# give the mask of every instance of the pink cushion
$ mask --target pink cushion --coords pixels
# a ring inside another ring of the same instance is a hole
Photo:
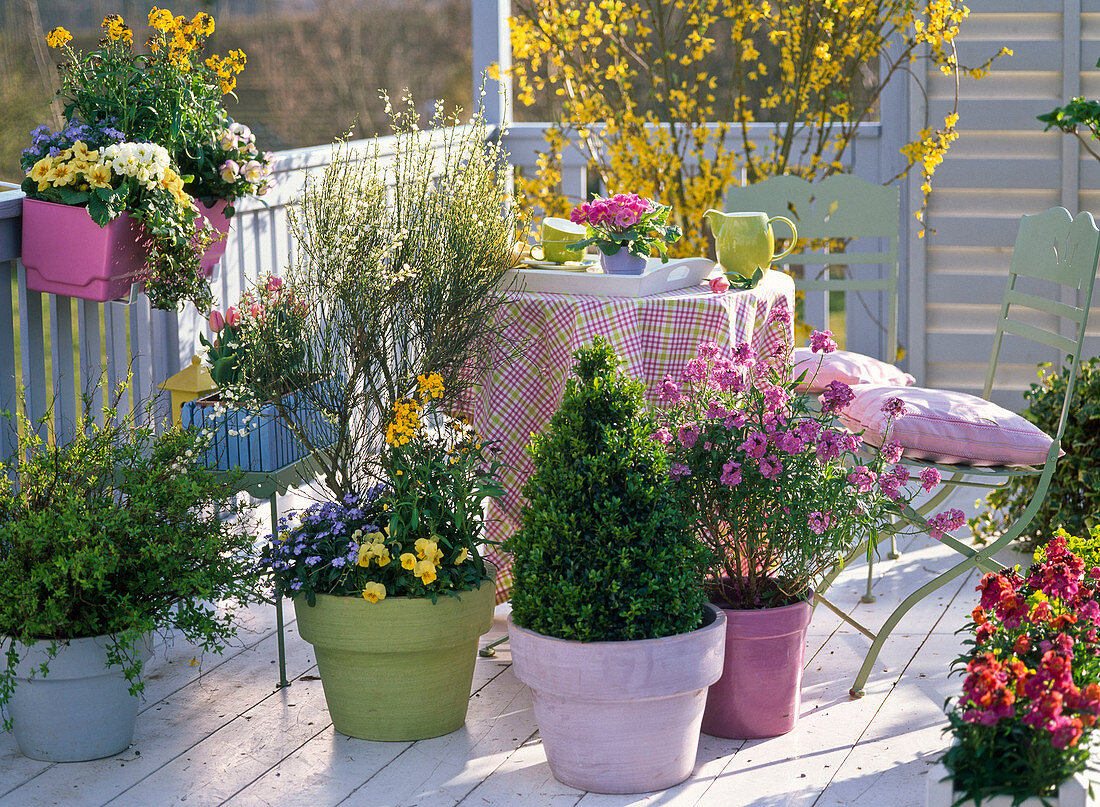
[[[864,439],[872,445],[882,445],[886,417],[881,408],[886,399],[897,396],[905,403],[908,414],[892,422],[889,439],[896,439],[903,445],[905,456],[947,463],[970,465],[1037,465],[1045,462],[1052,438],[1022,417],[986,400],[968,394],[917,387],[902,388],[883,385],[861,385],[853,388],[856,397],[840,414],[841,421],[853,431],[865,430]]]
[[[839,381],[852,386],[859,384],[877,384],[895,386],[909,386],[915,383],[914,377],[892,365],[860,353],[839,350],[826,354],[815,354],[808,348],[794,348],[795,378],[804,370],[807,374],[805,381],[797,389],[801,392],[820,393],[833,381]],[[822,365],[817,370],[819,357]]]

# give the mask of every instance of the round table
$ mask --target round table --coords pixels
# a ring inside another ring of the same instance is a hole
[[[793,342],[791,326],[768,321],[774,308],[794,314],[794,284],[790,276],[775,270],[768,271],[755,289],[713,294],[706,284],[643,297],[604,297],[556,293],[521,293],[513,295],[505,313],[510,320],[505,341],[525,346],[519,356],[497,365],[463,407],[477,431],[502,449],[504,497],[488,507],[487,539],[500,542],[518,528],[523,500],[521,487],[533,469],[525,450],[531,436],[546,426],[559,404],[573,363],[572,352],[598,335],[606,339],[625,363],[622,370],[646,383],[651,401],[667,374],[676,380],[701,341],[714,341],[726,349],[747,342],[760,354]],[[496,546],[489,546],[485,556],[501,570],[497,579],[497,603],[508,600],[513,582],[510,557]]]

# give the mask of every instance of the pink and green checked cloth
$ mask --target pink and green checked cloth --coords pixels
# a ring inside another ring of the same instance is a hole
[[[778,308],[794,313],[794,285],[789,275],[769,270],[756,289],[714,294],[704,285],[638,298],[542,293],[516,294],[510,313],[516,314],[506,336],[509,343],[525,345],[522,356],[497,366],[465,406],[474,426],[487,440],[497,442],[502,450],[504,497],[490,506],[487,539],[500,542],[518,528],[523,500],[520,489],[533,469],[524,449],[530,438],[547,424],[560,403],[572,363],[572,352],[598,335],[603,336],[625,362],[624,372],[643,381],[653,394],[668,374],[677,379],[700,342],[710,340],[729,348],[745,341],[762,354],[794,339],[790,326],[769,322],[771,311]],[[484,556],[498,567],[497,603],[509,600],[513,581],[511,558],[496,546],[490,546]]]

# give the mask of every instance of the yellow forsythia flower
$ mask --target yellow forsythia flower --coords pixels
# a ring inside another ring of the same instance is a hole
[[[47,34],[46,41],[49,47],[54,48],[60,48],[72,40],[72,36],[64,27],[58,26]]]
[[[369,582],[365,584],[362,594],[363,598],[372,603],[376,603],[384,599],[387,593],[384,584],[377,582]]]

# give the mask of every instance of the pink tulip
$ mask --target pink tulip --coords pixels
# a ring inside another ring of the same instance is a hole
[[[260,318],[262,309],[259,303],[253,303],[249,308],[249,313],[252,318],[256,319]]]
[[[711,292],[718,294],[722,294],[728,291],[730,287],[730,283],[724,274],[710,279],[709,284]]]
[[[227,309],[224,319],[226,325],[230,327],[235,327],[241,323],[241,314],[239,309],[235,306],[234,306]]]
[[[221,332],[225,325],[225,321],[222,314],[217,309],[210,311],[209,320],[210,328],[215,333]]]
[[[283,279],[275,276],[270,276],[267,281],[266,288],[268,292],[277,292],[283,285]]]

